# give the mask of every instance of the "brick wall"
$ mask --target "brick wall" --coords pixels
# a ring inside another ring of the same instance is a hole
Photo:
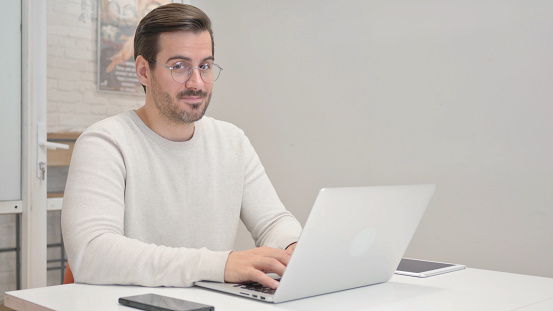
[[[80,132],[93,123],[109,116],[142,106],[144,101],[143,95],[122,95],[97,91],[97,44],[98,40],[97,5],[98,1],[84,0],[47,0],[47,18],[48,28],[47,32],[48,54],[48,114],[47,119],[49,132]]]
[[[17,289],[16,288],[16,256],[15,252],[0,252],[0,293]],[[12,248],[16,246],[15,229],[15,215],[0,215],[0,248]],[[0,304],[3,304],[3,294],[0,297]]]

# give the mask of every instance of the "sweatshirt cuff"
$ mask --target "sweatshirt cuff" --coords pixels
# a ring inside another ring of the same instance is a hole
[[[205,258],[202,266],[206,269],[202,269],[201,268],[202,272],[198,279],[207,281],[224,282],[224,274],[227,261],[231,251],[209,251],[211,254]]]

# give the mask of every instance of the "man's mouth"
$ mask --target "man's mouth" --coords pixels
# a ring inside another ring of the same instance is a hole
[[[202,103],[205,98],[207,98],[208,93],[201,91],[197,91],[187,90],[189,91],[184,91],[179,94],[178,98],[185,101],[189,104],[193,105]]]
[[[182,97],[184,98],[180,98],[188,103],[192,104],[201,103],[203,101],[203,97]]]

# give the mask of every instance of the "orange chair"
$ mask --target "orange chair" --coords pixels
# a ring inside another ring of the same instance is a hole
[[[74,279],[73,274],[71,270],[68,262],[67,261],[66,270],[65,272],[63,284],[69,284],[74,283]]]

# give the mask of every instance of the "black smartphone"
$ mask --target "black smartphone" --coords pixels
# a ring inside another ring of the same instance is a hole
[[[145,294],[119,298],[119,303],[123,305],[143,310],[152,311],[212,311],[216,308],[212,306],[170,297],[154,294]]]

